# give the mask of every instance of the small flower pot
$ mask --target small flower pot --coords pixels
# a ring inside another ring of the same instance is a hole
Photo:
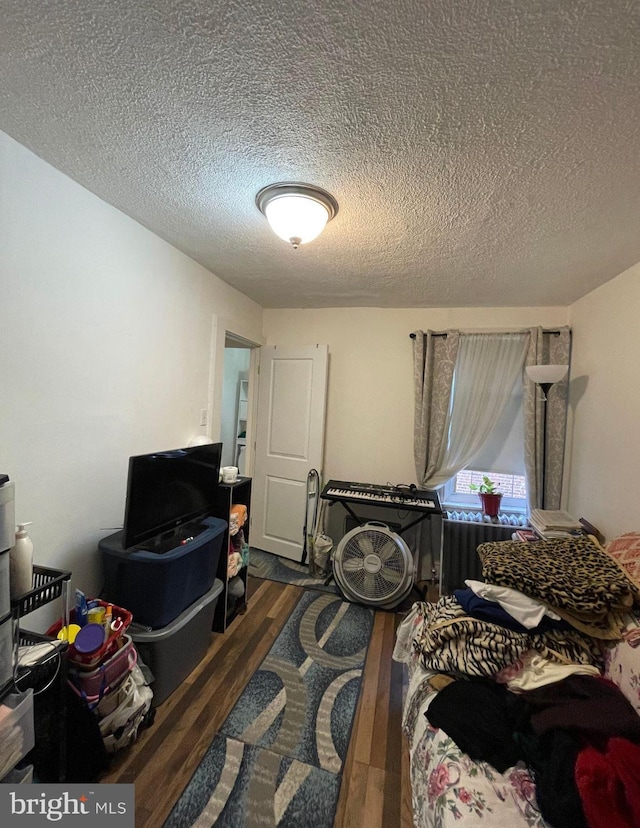
[[[482,503],[482,507],[484,514],[490,517],[497,517],[499,513],[502,496],[502,493],[479,493]]]

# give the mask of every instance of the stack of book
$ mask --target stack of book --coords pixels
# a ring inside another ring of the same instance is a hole
[[[542,539],[553,539],[571,537],[577,534],[582,534],[582,525],[574,518],[570,514],[563,510],[553,510],[533,509],[529,517],[529,523]]]
[[[540,537],[538,533],[532,529],[526,528],[520,528],[515,531],[512,535],[512,540],[524,542],[531,542],[540,540]]]

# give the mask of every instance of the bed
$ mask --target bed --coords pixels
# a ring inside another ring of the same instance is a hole
[[[437,603],[417,602],[399,626],[393,659],[406,663],[408,681],[403,710],[403,730],[409,745],[414,828],[447,828],[451,826],[507,826],[511,828],[630,827],[640,825],[640,794],[614,774],[608,787],[617,792],[613,803],[596,786],[611,772],[613,761],[602,769],[597,762],[608,757],[606,744],[625,748],[630,768],[640,758],[640,658],[638,612],[640,591],[633,568],[589,538],[557,542],[483,544],[477,549],[482,561],[484,584],[521,593],[559,617],[558,627],[550,630],[541,623],[513,635],[497,623],[477,618],[454,596],[443,596]],[[500,771],[491,762],[469,756],[446,730],[428,721],[434,700],[443,698],[451,686],[476,681],[501,685],[509,697],[535,697],[536,687],[563,688],[572,681],[603,688],[624,706],[623,739],[580,740],[585,747],[569,770],[572,778],[566,782],[580,794],[579,813],[559,816],[555,803],[549,804],[549,788],[545,788],[543,808],[538,800],[544,775],[522,758]]]

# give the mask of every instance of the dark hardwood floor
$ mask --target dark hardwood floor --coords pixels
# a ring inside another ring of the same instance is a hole
[[[265,656],[300,596],[300,587],[249,578],[249,601],[247,613],[237,617],[224,634],[213,633],[207,655],[189,677],[157,710],[154,725],[141,732],[135,744],[115,755],[109,772],[101,777],[100,782],[136,783],[136,828],[160,828],[246,684]],[[408,750],[401,732],[403,667],[390,659],[401,613],[376,611],[375,618],[350,745],[344,769],[334,828],[412,828],[408,767]]]

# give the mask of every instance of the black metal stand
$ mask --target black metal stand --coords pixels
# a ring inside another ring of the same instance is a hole
[[[539,383],[542,392],[543,412],[543,426],[542,457],[541,480],[541,507],[544,511],[546,507],[546,467],[547,445],[547,413],[548,393],[551,387],[555,383]]]
[[[541,507],[544,511],[546,507],[546,466],[547,444],[547,399],[545,395],[543,398],[543,433],[541,481]]]
[[[59,708],[57,712],[58,740],[57,745],[57,781],[64,782],[66,778],[67,736],[67,710],[65,698],[67,670],[66,653],[68,643],[56,647],[54,656],[46,655],[20,677],[18,672],[17,659],[18,647],[20,643],[29,644],[40,643],[54,639],[21,629],[21,621],[25,616],[56,599],[62,597],[62,625],[69,629],[69,614],[68,587],[72,572],[33,565],[32,590],[17,598],[11,600],[11,608],[15,629],[14,681],[19,689],[31,686],[34,690],[34,695],[38,696],[51,688],[55,692],[54,682],[58,681],[59,695]],[[39,738],[47,739],[50,733],[39,733],[37,725],[35,729],[36,745]],[[55,671],[50,681],[48,675],[53,667]],[[39,767],[35,767],[36,774]]]

